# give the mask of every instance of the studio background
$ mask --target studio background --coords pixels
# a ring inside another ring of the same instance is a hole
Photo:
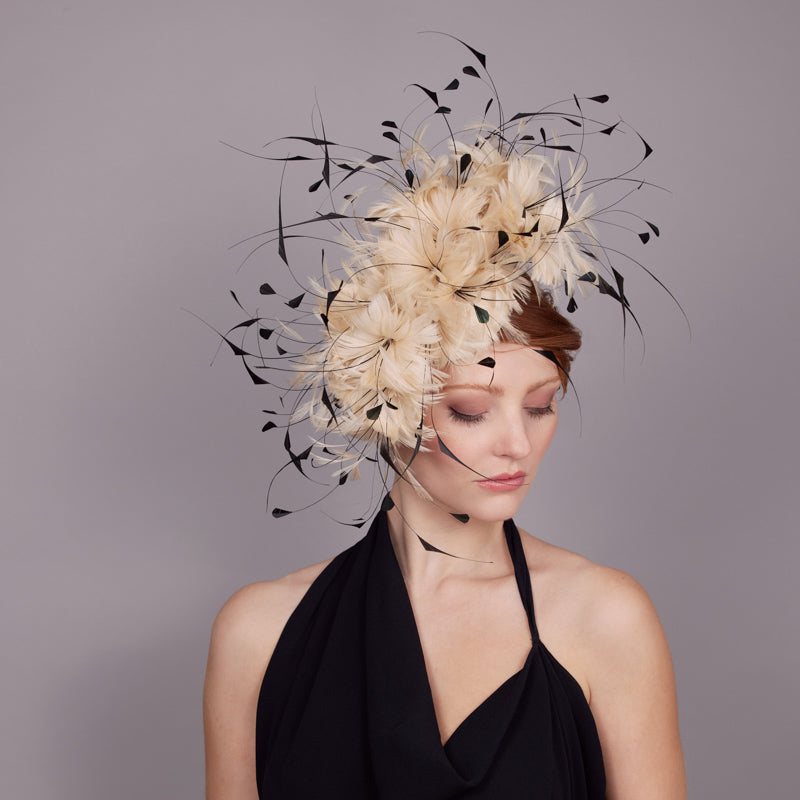
[[[280,134],[307,134],[316,92],[331,138],[354,143],[417,101],[405,87],[415,81],[442,85],[469,61],[455,43],[416,33],[430,29],[450,31],[484,51],[508,110],[531,110],[558,98],[610,93],[612,109],[637,128],[655,149],[645,174],[671,191],[643,194],[641,208],[661,226],[662,237],[641,253],[679,298],[692,323],[691,339],[678,309],[652,281],[632,280],[628,292],[645,329],[646,355],[635,331],[623,349],[619,317],[606,301],[586,304],[575,318],[587,337],[574,374],[583,408],[566,401],[556,439],[517,521],[530,532],[632,573],[650,591],[670,639],[676,672],[691,798],[794,798],[798,733],[797,540],[798,442],[797,251],[798,9],[794,2],[531,2],[279,3],[164,0],[43,3],[6,0],[0,13],[2,328],[2,676],[3,698],[0,794],[30,800],[87,800],[202,797],[201,689],[211,620],[235,588],[332,556],[361,534],[314,511],[274,521],[265,508],[266,484],[284,457],[278,440],[260,432],[266,400],[227,351],[212,361],[219,341],[186,309],[223,328],[240,320],[227,290],[237,285],[241,253],[228,246],[275,223],[279,169],[224,147],[220,139],[251,150]],[[361,513],[369,499],[355,492],[324,507],[338,517]],[[300,480],[285,505],[304,500]]]

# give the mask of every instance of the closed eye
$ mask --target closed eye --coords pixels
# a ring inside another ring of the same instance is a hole
[[[462,424],[469,425],[473,425],[478,424],[484,420],[486,416],[486,412],[474,414],[468,414],[460,411],[450,406],[448,410],[451,419]],[[525,409],[530,417],[539,418],[555,413],[551,402],[548,406],[542,407],[531,407]]]
[[[545,407],[531,407],[526,409],[529,415],[536,418],[546,416],[555,412],[553,408],[552,403]]]
[[[467,414],[459,411],[454,408],[448,407],[450,418],[455,421],[468,425],[472,425],[480,423],[486,416],[486,412],[482,412],[477,414]]]

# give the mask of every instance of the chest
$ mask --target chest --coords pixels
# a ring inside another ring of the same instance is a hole
[[[445,742],[464,720],[505,682],[522,668],[530,650],[531,636],[528,620],[513,576],[501,584],[479,589],[468,587],[466,591],[447,590],[424,596],[410,595],[441,739]]]

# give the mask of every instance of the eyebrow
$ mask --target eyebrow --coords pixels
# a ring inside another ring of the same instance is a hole
[[[477,390],[489,393],[495,395],[501,395],[504,393],[502,388],[493,384],[471,383],[463,383],[459,384],[446,384],[443,390],[447,391],[467,389],[470,390]],[[560,379],[557,377],[547,378],[532,385],[526,390],[526,394],[539,389],[550,384],[560,384]]]

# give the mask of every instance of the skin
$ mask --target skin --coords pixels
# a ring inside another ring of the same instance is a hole
[[[443,743],[476,706],[522,666],[532,643],[502,531],[502,522],[517,511],[556,430],[559,378],[555,365],[533,350],[516,344],[498,344],[493,351],[495,370],[477,365],[453,368],[444,397],[426,414],[426,422],[464,465],[444,454],[435,442],[414,460],[414,473],[431,497],[422,499],[407,482],[397,481],[391,491],[395,504],[388,517],[391,538],[413,607]],[[520,531],[532,582],[537,623],[542,642],[582,687],[595,719],[604,756],[609,800],[680,800],[687,795],[678,726],[674,676],[666,640],[649,596],[633,578]],[[284,624],[326,561],[270,582],[253,583],[233,595],[220,612],[213,626],[204,694],[207,800],[256,800],[254,752],[255,708],[262,677]],[[483,478],[523,472],[525,476],[519,487],[493,491]],[[418,535],[459,559],[429,553],[419,545]],[[470,514],[466,524],[455,521],[450,512]]]

